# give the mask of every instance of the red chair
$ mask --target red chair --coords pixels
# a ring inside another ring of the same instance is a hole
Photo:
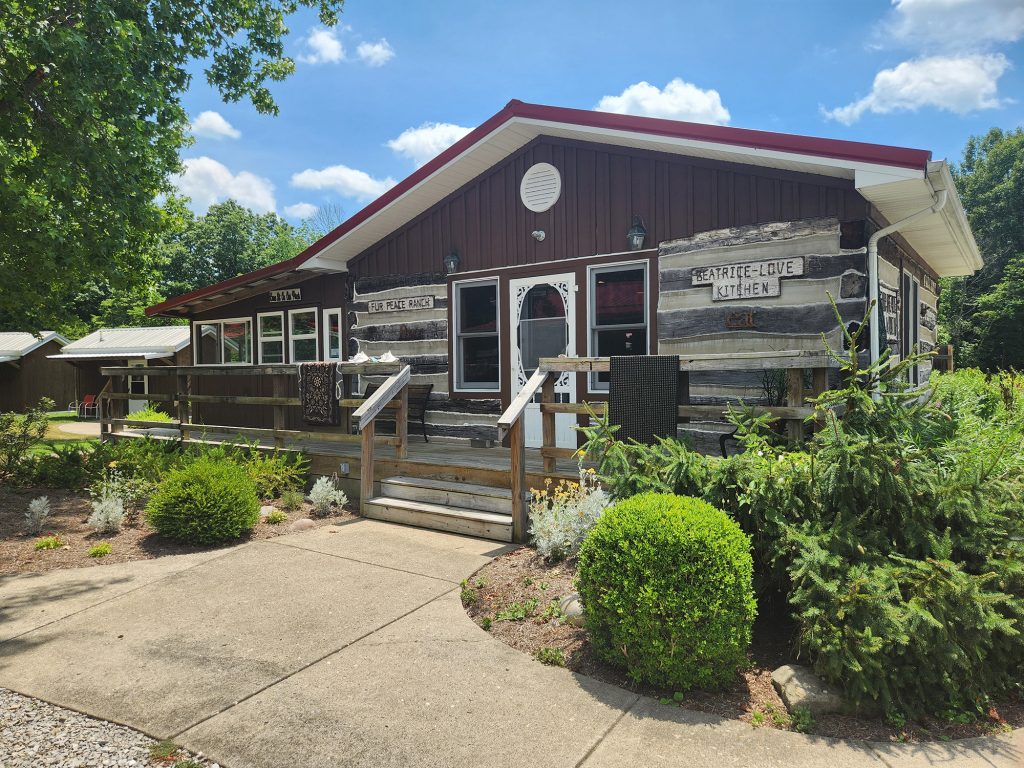
[[[84,396],[84,399],[77,404],[77,415],[81,418],[98,418],[98,403],[95,395],[90,394]]]

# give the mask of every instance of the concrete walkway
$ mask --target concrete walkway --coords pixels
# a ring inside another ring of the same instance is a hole
[[[563,670],[544,666],[498,642],[468,619],[459,602],[459,581],[504,550],[491,542],[361,520],[211,553],[0,579],[0,686],[178,741],[233,768],[313,768],[411,766],[585,766],[592,768],[639,766],[822,766],[945,766],[963,768],[1024,765],[1024,732],[954,744],[876,745],[810,737],[684,711]]]

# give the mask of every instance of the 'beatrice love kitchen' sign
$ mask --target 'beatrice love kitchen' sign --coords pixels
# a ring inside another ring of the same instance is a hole
[[[370,313],[387,312],[398,312],[416,310],[433,309],[434,305],[434,298],[431,294],[427,296],[422,296],[381,300],[373,300],[368,302],[367,308]]]
[[[712,286],[712,301],[722,301],[781,296],[781,279],[802,276],[804,272],[804,257],[788,257],[768,260],[736,263],[716,266],[694,268],[691,273],[692,287]]]

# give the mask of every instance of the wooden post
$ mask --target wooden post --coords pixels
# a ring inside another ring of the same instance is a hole
[[[395,431],[398,442],[395,448],[396,459],[406,459],[408,450],[408,425],[409,401],[408,384],[402,387],[398,398],[400,402],[400,404],[396,412],[396,422]]]
[[[352,408],[344,406],[341,410],[340,424],[341,430],[344,434],[352,434]],[[353,374],[343,374],[340,377],[342,388],[342,399],[351,399],[353,391],[352,384]]]
[[[525,495],[526,491],[525,466],[525,445],[522,417],[514,422],[509,432],[510,444],[510,472],[512,503],[512,538],[515,543],[527,543],[528,516]]]
[[[677,377],[677,405],[690,405],[690,389],[689,382],[690,380],[689,371],[679,371]],[[677,423],[690,423],[690,418],[688,417],[677,418]]]
[[[105,385],[98,396],[97,411],[100,421],[100,431],[101,441],[107,441],[111,426],[108,420],[112,418],[110,405],[111,400],[103,396],[111,385],[111,377],[108,377]]]
[[[812,369],[812,394],[816,397],[824,393],[828,387],[828,368],[821,367]]]
[[[127,415],[128,403],[127,399],[118,398],[111,401],[111,406],[110,411],[114,419],[125,419]],[[111,376],[111,393],[126,394],[128,391],[127,380],[127,376],[122,375]],[[111,433],[118,433],[123,431],[123,426],[119,424],[111,424]]]
[[[182,442],[188,442],[189,431],[184,425],[191,423],[191,401],[188,399],[190,395],[190,376],[178,374],[176,378],[177,417],[179,422],[179,426]]]
[[[556,448],[556,414],[542,411],[542,447],[547,448]],[[541,393],[541,400],[542,404],[554,403],[554,392],[556,376],[549,374],[542,384]],[[554,474],[556,467],[556,458],[543,456],[543,469],[546,474]]]
[[[803,383],[803,368],[788,368],[785,375],[787,396],[787,403],[789,407],[799,407],[803,405],[804,394]],[[786,424],[787,436],[790,440],[797,441],[803,440],[803,424],[801,419],[787,419]]]
[[[369,422],[361,431],[361,456],[360,479],[360,514],[364,511],[366,503],[373,496],[374,478],[374,465],[375,419]]]
[[[287,396],[287,378],[279,375],[271,376],[273,396],[282,398]],[[273,427],[275,432],[286,429],[285,407],[280,405],[273,405]],[[282,448],[284,445],[284,438],[275,434],[273,439],[275,448]]]

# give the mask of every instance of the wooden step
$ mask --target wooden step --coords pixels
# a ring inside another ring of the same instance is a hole
[[[510,515],[512,510],[510,489],[467,483],[462,483],[426,478],[398,476],[381,479],[379,493],[383,496],[432,504]]]
[[[384,496],[379,496],[370,499],[364,503],[362,514],[366,517],[419,527],[507,542],[512,541],[512,519],[510,514],[499,514],[477,510],[446,506]]]

